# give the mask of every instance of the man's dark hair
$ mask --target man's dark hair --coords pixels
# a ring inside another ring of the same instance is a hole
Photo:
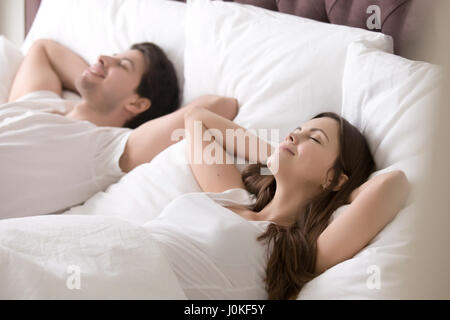
[[[131,50],[138,50],[143,53],[148,65],[147,69],[142,76],[141,81],[135,92],[144,98],[148,98],[151,102],[150,108],[125,123],[124,127],[134,129],[148,121],[168,114],[178,109],[180,101],[180,92],[176,72],[172,63],[161,48],[153,43],[146,42],[135,44],[131,48]]]

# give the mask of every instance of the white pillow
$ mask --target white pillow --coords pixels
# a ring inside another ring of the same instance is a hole
[[[188,0],[188,8],[186,18],[185,81],[185,102],[203,94],[216,94],[238,98],[241,106],[235,122],[246,128],[280,129],[279,141],[301,123],[310,119],[319,112],[328,111],[341,112],[341,86],[347,48],[351,42],[364,39],[372,46],[392,53],[392,38],[383,34],[356,28],[325,23],[242,4],[202,0]]]
[[[353,257],[329,269],[325,273],[309,282],[300,293],[299,299],[408,299],[416,295],[413,291],[415,279],[409,276],[408,270],[414,269],[410,253],[414,251],[411,247],[412,240],[417,231],[414,227],[415,215],[422,214],[416,201],[416,191],[421,187],[427,156],[431,154],[432,119],[436,111],[438,92],[441,81],[441,72],[437,66],[423,62],[413,61],[368,47],[364,42],[352,44],[349,48],[343,81],[343,106],[342,115],[361,130],[365,134],[379,170],[373,174],[399,169],[405,171],[411,185],[411,194],[406,207],[370,242],[368,246]],[[375,288],[379,279],[380,289]]]
[[[12,83],[20,65],[23,59],[23,56],[19,49],[10,41],[5,37],[0,35],[0,104],[6,103],[8,100],[9,92],[11,88]]]
[[[343,116],[361,130],[366,136],[378,169],[383,169],[427,153],[433,128],[433,116],[436,111],[436,99],[442,75],[438,66],[423,62],[409,60],[369,48],[366,43],[360,42],[351,45],[348,52],[346,68],[343,81]],[[417,179],[417,171],[404,167],[409,178]]]
[[[118,0],[98,0],[94,1],[74,0],[43,0],[31,29],[22,47],[22,53],[26,53],[35,40],[42,38],[47,38],[55,40],[66,46],[84,58],[89,64],[93,64],[100,54],[113,54],[128,50],[132,44],[140,42],[153,42],[162,48],[173,63],[182,89],[184,80],[183,71],[184,37],[184,23],[186,4],[178,1],[160,0],[136,0],[132,1]]]

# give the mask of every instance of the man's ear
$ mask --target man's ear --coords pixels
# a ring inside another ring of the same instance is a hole
[[[133,115],[133,117],[149,109],[151,105],[151,101],[148,98],[138,97],[135,100],[125,105],[125,109]]]

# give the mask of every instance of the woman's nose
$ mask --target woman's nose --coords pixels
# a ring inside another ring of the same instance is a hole
[[[290,133],[286,138],[287,141],[294,144],[296,143],[297,139],[293,133]]]

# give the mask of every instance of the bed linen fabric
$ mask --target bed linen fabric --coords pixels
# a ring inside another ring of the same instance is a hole
[[[190,193],[179,196],[165,207],[158,217],[144,225],[151,233],[165,253],[188,299],[199,300],[231,299],[236,300],[267,299],[264,280],[267,254],[265,243],[258,241],[257,237],[265,231],[271,221],[249,221],[223,206],[243,206],[253,204],[256,198],[244,189],[232,189],[219,193]]]
[[[99,216],[71,216],[49,215],[14,219],[0,220],[0,298],[33,300],[38,299],[74,299],[78,300],[89,299],[187,299],[184,294],[164,254],[157,243],[146,229],[117,219]]]
[[[270,140],[282,141],[289,132],[301,124],[321,112],[329,111],[340,113],[342,100],[342,80],[347,49],[350,43],[363,39],[372,46],[384,51],[392,52],[392,37],[361,29],[329,24],[246,5],[219,1],[197,0],[189,0],[186,21],[185,78],[184,100],[188,101],[198,96],[209,93],[238,98],[240,106],[239,112],[234,121],[247,129],[273,129],[280,134],[277,138],[270,136]]]
[[[0,104],[3,104],[7,102],[12,83],[16,73],[23,59],[23,56],[20,50],[10,41],[4,36],[0,35]]]

